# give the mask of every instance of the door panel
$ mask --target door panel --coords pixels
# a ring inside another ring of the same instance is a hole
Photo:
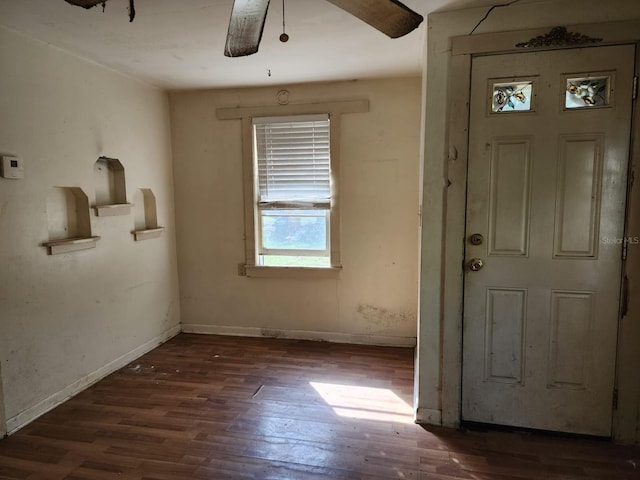
[[[556,235],[554,253],[555,257],[595,257],[598,240],[599,213],[602,199],[600,193],[602,170],[603,135],[583,135],[573,136],[561,135],[558,152],[558,176],[556,194],[556,202],[555,229]]]
[[[515,255],[524,256],[528,254],[529,199],[531,170],[530,165],[530,141],[529,137],[517,138],[496,139],[493,146],[493,154],[490,168],[492,172],[489,195],[490,206],[489,219],[489,255]]]
[[[587,388],[588,383],[586,379],[588,373],[587,369],[589,352],[582,346],[595,344],[591,336],[594,313],[594,292],[579,292],[553,291],[551,295],[551,318],[549,358],[548,362],[549,368],[548,386],[558,388],[581,389]]]
[[[487,292],[486,341],[485,364],[487,368],[485,374],[485,381],[507,383],[521,383],[524,369],[523,358],[523,349],[526,312],[526,290],[488,288]]]
[[[470,113],[466,261],[481,259],[485,264],[476,271],[465,269],[462,420],[604,436],[610,436],[621,272],[621,243],[604,240],[623,237],[623,230],[635,47],[631,46],[600,47],[477,57],[473,59]]]

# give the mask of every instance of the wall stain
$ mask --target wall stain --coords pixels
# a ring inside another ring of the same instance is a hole
[[[360,304],[355,312],[371,324],[371,330],[382,330],[389,329],[399,324],[405,324],[408,322],[415,322],[416,318],[415,314],[403,312],[392,311],[385,308],[367,304]]]

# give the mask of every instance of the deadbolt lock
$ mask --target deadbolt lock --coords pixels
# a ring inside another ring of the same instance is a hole
[[[470,235],[470,243],[473,245],[480,245],[482,244],[484,239],[482,235],[478,233],[477,233]]]
[[[478,271],[483,268],[484,264],[483,260],[478,258],[474,258],[469,261],[469,267],[471,271]]]

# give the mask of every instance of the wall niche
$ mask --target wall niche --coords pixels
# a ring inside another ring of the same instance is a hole
[[[143,188],[137,190],[134,196],[134,231],[132,232],[136,241],[146,240],[159,237],[164,230],[164,227],[159,227],[157,223],[157,216],[156,199],[151,189]]]
[[[131,212],[132,205],[127,203],[126,196],[125,173],[124,167],[118,159],[106,157],[101,157],[94,163],[94,177],[95,195],[96,195],[94,207],[97,216],[106,216],[127,215]]]
[[[89,202],[87,196],[80,187],[54,187],[48,196],[46,201],[49,241],[41,244],[48,249],[48,253],[52,255],[93,248],[100,237],[92,236],[91,229]]]

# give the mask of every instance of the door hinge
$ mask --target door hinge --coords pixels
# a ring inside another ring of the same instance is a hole
[[[617,410],[618,404],[618,390],[616,387],[613,392],[613,409],[616,410]]]
[[[638,76],[634,76],[633,83],[633,94],[632,96],[633,100],[637,99],[638,91]]]

